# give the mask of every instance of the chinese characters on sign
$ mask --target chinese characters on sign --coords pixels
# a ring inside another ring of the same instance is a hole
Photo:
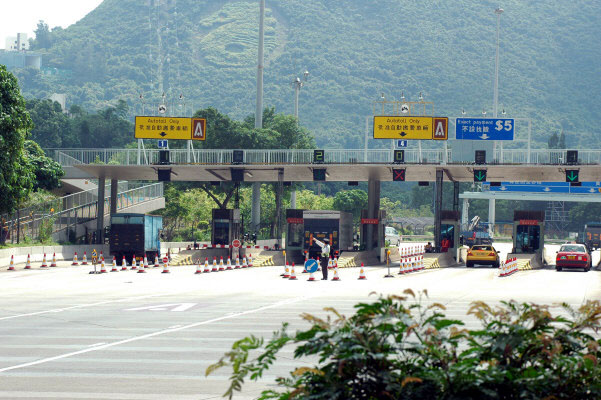
[[[155,117],[137,116],[135,120],[135,138],[140,139],[163,139],[186,140],[204,140],[206,136],[206,121],[203,119],[198,119],[170,117]]]
[[[514,119],[481,118],[456,118],[456,139],[461,140],[514,140]]]
[[[374,139],[389,139],[420,140],[446,140],[448,135],[448,118],[444,117],[391,116],[374,116]]]

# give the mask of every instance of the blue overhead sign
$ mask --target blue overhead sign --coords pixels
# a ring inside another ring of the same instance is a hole
[[[461,140],[514,140],[514,119],[482,118],[456,118],[456,139]]]
[[[408,141],[406,140],[398,140],[397,143],[397,147],[400,148],[404,148],[408,147]]]
[[[505,192],[540,193],[553,193],[576,194],[601,194],[601,182],[581,182],[581,186],[571,186],[570,183],[564,182],[501,182],[500,186],[490,186],[490,182],[485,182],[483,185],[483,191]]]
[[[158,148],[167,148],[168,146],[168,140],[158,140]]]

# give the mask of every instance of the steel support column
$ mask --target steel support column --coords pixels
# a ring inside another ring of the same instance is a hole
[[[103,231],[104,233],[104,215],[105,183],[105,178],[101,177],[98,181],[97,202],[97,216],[96,239],[96,244],[103,244],[104,242]]]
[[[117,204],[118,184],[118,180],[114,179],[111,179],[111,185],[110,206],[110,213],[113,214],[117,213]]]
[[[490,236],[493,237],[494,235],[494,228],[496,216],[496,199],[490,199],[489,202],[489,214],[488,218],[490,226],[489,228]]]
[[[459,182],[453,182],[453,209],[455,212],[459,212]]]
[[[260,226],[260,194],[261,182],[255,182],[252,186],[252,196],[251,219],[251,229],[253,233],[258,233]]]
[[[466,230],[468,226],[469,216],[469,199],[465,198],[463,200],[463,204],[461,216],[461,225],[462,229]]]
[[[434,212],[434,220],[435,224],[434,229],[434,234],[435,246],[437,250],[441,248],[441,225],[442,209],[443,187],[443,170],[439,168],[436,172],[436,180],[434,189],[435,193]]]
[[[379,217],[380,195],[380,181],[370,178],[368,182],[368,218],[375,219]],[[374,225],[368,223],[367,228],[367,250],[373,250]]]

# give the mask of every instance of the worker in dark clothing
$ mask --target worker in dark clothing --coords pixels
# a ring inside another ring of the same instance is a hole
[[[323,242],[319,241],[318,239],[314,238],[315,243],[321,248],[321,267],[323,276],[322,280],[327,280],[328,276],[328,269],[330,254],[330,249],[329,239],[325,238]]]

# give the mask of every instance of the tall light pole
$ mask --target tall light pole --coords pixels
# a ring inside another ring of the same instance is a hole
[[[499,63],[499,46],[500,24],[500,19],[501,15],[504,11],[500,6],[494,11],[497,16],[496,41],[496,47],[495,70],[494,92],[493,109],[493,118],[497,118],[498,112],[498,85]],[[502,153],[502,141],[501,143],[501,155]],[[496,140],[493,146],[496,147]]]
[[[299,109],[299,96],[300,90],[308,79],[309,73],[307,70],[303,73],[303,81],[298,77],[291,83],[295,91],[295,97],[294,114],[297,124],[299,123],[298,111]],[[296,190],[292,190],[290,197],[290,209],[296,209]]]
[[[259,33],[258,59],[257,76],[257,92],[256,101],[255,124],[255,128],[262,129],[263,95],[263,82],[264,60],[264,30],[265,8],[265,0],[260,0]],[[254,182],[252,188],[251,226],[254,233],[258,232],[260,225],[260,182]]]

